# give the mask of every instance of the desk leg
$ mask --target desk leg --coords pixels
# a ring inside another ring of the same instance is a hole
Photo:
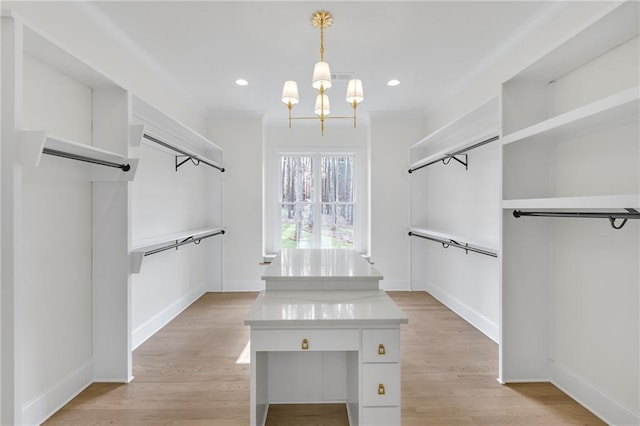
[[[350,426],[358,426],[360,423],[360,376],[360,367],[359,352],[355,351],[348,351],[347,356],[347,410],[349,418],[349,422]]]
[[[268,352],[257,352],[251,349],[250,398],[250,425],[255,426],[261,426],[265,425],[268,408]]]

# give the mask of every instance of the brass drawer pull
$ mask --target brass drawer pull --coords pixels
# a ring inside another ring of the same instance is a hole
[[[304,350],[308,350],[309,348],[309,346],[308,339],[304,338],[302,341],[301,349]]]
[[[384,384],[379,384],[378,387],[378,395],[385,395],[385,389]]]
[[[386,353],[386,352],[385,348],[383,344],[379,344],[378,349],[378,355],[385,355]]]

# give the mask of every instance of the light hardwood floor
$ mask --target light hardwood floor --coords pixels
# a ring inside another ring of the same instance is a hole
[[[249,338],[249,329],[243,325],[243,319],[257,293],[208,293],[201,298],[134,352],[133,365],[135,379],[129,384],[93,384],[45,423],[51,425],[246,425],[249,421],[249,365],[236,363]],[[551,384],[524,384],[504,386],[497,382],[497,345],[425,292],[390,292],[391,296],[409,317],[409,323],[402,328],[402,422],[403,426],[449,425],[604,425],[601,421]],[[268,425],[347,425],[345,407],[333,406],[273,406],[269,413]]]

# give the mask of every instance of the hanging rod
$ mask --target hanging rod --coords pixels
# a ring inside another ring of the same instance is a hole
[[[197,156],[198,155],[191,154],[181,149],[169,144],[146,133],[142,133],[144,138],[181,154],[181,156],[176,156],[176,171],[182,165],[188,161],[191,161],[194,165],[198,165],[202,163],[217,169],[221,172],[225,171],[224,167],[219,166],[209,162]],[[185,160],[178,163],[178,157],[187,157]]]
[[[93,158],[80,155],[52,149],[44,147],[42,153],[45,154],[75,160],[89,163],[101,165],[109,167],[118,168],[125,172],[129,171],[131,167],[129,164],[120,164],[103,160]]]
[[[418,234],[410,231],[407,235],[417,237],[437,242],[441,244],[445,249],[451,246],[465,250],[466,254],[470,251],[485,255],[492,257],[497,257],[497,253],[487,250],[482,249],[475,247],[469,246],[467,243],[463,244],[456,241],[452,239],[447,240],[429,236]]]
[[[216,232],[202,236],[195,238],[197,237],[190,236],[185,239],[181,241],[176,241],[176,243],[166,246],[144,252],[144,256],[146,256],[158,253],[175,248],[177,249],[180,246],[185,245],[190,243],[199,244],[201,240],[221,234],[225,234],[225,230],[221,230]]]
[[[498,135],[494,136],[451,153],[446,154],[440,157],[425,164],[409,169],[408,172],[410,173],[439,162],[442,161],[445,165],[449,163],[452,159],[465,166],[465,169],[468,169],[468,159],[465,153],[471,150],[484,145],[490,143],[499,139]],[[456,157],[464,154],[464,161]]]
[[[523,216],[544,217],[557,217],[580,218],[607,218],[614,229],[621,229],[626,223],[628,219],[640,219],[640,213],[638,210],[631,208],[626,208],[627,212],[555,212],[533,211],[526,211],[514,210],[513,215],[514,217],[519,218]],[[623,219],[617,226],[615,222],[618,219]]]

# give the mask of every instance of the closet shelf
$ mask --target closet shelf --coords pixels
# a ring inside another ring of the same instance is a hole
[[[97,181],[121,180],[132,181],[137,168],[138,159],[129,159],[122,155],[92,146],[71,141],[49,135],[44,131],[22,130],[19,135],[20,143],[20,160],[23,165],[38,167],[43,154],[52,155],[110,168],[111,170],[92,168],[92,180]]]
[[[499,137],[496,130],[492,130],[485,133],[481,134],[435,153],[428,156],[410,165],[408,171],[410,173],[422,168],[441,161],[446,164],[448,164],[447,160],[453,159],[461,163],[467,167],[468,163],[461,161],[455,157],[471,150],[497,140],[499,139]]]
[[[535,209],[539,210],[550,209],[625,209],[627,208],[640,209],[640,194],[625,194],[621,195],[588,196],[582,197],[566,197],[546,198],[516,199],[502,200],[502,209]]]
[[[487,129],[486,122],[497,122],[497,113],[499,110],[497,97],[493,97],[488,101],[478,107],[436,130],[411,146],[409,149],[412,150],[442,141],[453,139],[462,133],[468,134],[498,133],[497,126],[492,129]]]
[[[458,243],[458,247],[464,249],[467,244],[470,251],[476,251],[493,257],[497,257],[499,250],[499,242],[494,240],[486,241],[470,240],[470,239],[456,235],[440,232],[425,228],[411,227],[409,229],[409,236],[422,236],[447,245],[452,241]]]
[[[196,166],[202,163],[219,170],[220,172],[224,172],[225,168],[211,159],[199,154],[193,152],[173,142],[169,142],[152,134],[146,129],[144,125],[130,125],[130,135],[132,140],[137,140],[138,142],[133,144],[138,147],[143,140],[147,143],[161,146],[171,151],[169,152],[180,154],[175,156],[175,170],[177,171],[180,166],[190,161]]]
[[[136,241],[132,244],[131,255],[131,272],[139,274],[144,257],[174,248],[177,249],[179,246],[191,243],[199,244],[201,240],[221,234],[225,234],[225,230],[220,227],[203,228],[164,235]]]
[[[594,22],[588,23],[585,28],[570,38],[562,41],[552,50],[523,70],[519,71],[510,81],[530,81],[534,80],[549,82],[569,73],[638,35],[640,32],[639,11],[637,2],[622,2],[610,6],[601,16],[594,18]]]
[[[640,113],[640,86],[635,86],[554,117],[507,135],[503,136],[502,143],[506,145],[520,141],[531,143],[554,140],[554,138],[561,139],[595,127],[605,126],[613,121],[628,119],[637,121]]]
[[[155,108],[138,97],[134,95],[132,98],[132,114],[137,117],[143,122],[155,127],[163,132],[173,136],[199,151],[206,153],[206,156],[210,157],[212,152],[222,154],[222,148],[204,136],[194,131],[180,122],[166,115]],[[131,140],[134,143],[139,142],[140,138]]]

